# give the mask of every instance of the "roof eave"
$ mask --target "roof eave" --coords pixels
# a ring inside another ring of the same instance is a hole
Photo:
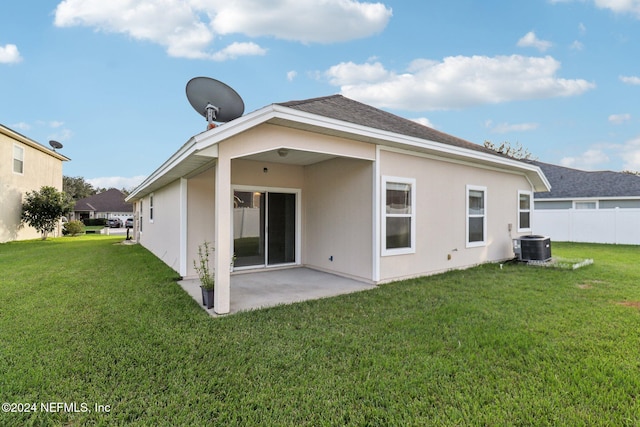
[[[400,148],[473,162],[493,167],[507,169],[527,176],[536,192],[549,191],[551,187],[548,181],[538,166],[512,159],[500,156],[428,140],[395,133],[302,111],[277,104],[271,104],[228,123],[193,136],[172,156],[150,175],[126,198],[127,202],[138,200],[179,177],[181,169],[189,160],[193,160],[202,151],[238,134],[263,123],[267,123],[353,139],[393,147]],[[215,158],[210,156],[202,156],[201,162],[194,162],[194,170],[198,164],[203,165]]]

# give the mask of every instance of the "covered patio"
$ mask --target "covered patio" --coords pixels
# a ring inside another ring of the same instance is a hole
[[[230,309],[229,314],[286,304],[341,295],[365,290],[374,289],[376,285],[339,276],[303,267],[281,269],[265,270],[254,272],[232,274],[230,280]],[[177,283],[213,317],[218,317],[213,308],[208,310],[202,304],[202,298],[199,280],[194,279],[180,281]]]

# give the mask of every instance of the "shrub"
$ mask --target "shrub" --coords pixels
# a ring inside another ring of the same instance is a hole
[[[84,224],[79,220],[74,220],[68,222],[64,224],[63,229],[63,235],[68,235],[75,236],[84,232]]]

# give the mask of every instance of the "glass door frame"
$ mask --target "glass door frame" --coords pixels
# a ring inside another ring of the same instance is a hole
[[[268,193],[276,193],[295,194],[295,261],[290,263],[268,264],[268,259],[269,231],[265,230],[264,249],[264,262],[260,264],[238,267],[233,266],[232,271],[237,271],[258,269],[277,268],[287,266],[301,265],[302,220],[301,197],[302,190],[297,188],[272,187],[245,185],[232,185],[231,192],[231,233],[230,246],[231,254],[234,254],[234,216],[233,211],[235,191],[246,192],[256,192],[265,193],[265,225],[268,221]]]

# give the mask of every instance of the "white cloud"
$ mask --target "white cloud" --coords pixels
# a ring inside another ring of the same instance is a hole
[[[570,45],[570,47],[573,51],[574,50],[582,51],[584,48],[584,44],[581,42],[577,40]]]
[[[568,157],[561,159],[560,163],[565,166],[588,170],[596,170],[605,168],[611,157],[621,160],[622,166],[621,170],[625,170],[640,171],[640,135],[623,143],[605,143],[595,144],[578,156]]]
[[[504,123],[500,123],[494,126],[490,123],[491,132],[500,134],[512,132],[523,132],[536,130],[540,125],[537,123],[527,123],[511,124],[506,122]]]
[[[112,188],[123,189],[121,188],[129,189],[133,189],[139,185],[146,177],[142,175],[138,176],[130,177],[102,177],[86,179],[86,181],[90,184],[95,188],[105,188],[107,189]]]
[[[330,67],[326,74],[330,79],[330,84],[337,86],[355,85],[356,84],[381,82],[387,80],[393,74],[386,70],[380,62],[359,64],[352,62],[346,62]]]
[[[636,138],[628,141],[622,146],[621,150],[621,154],[623,161],[623,170],[640,171],[640,137],[636,137]]]
[[[594,5],[601,9],[608,9],[614,12],[614,13],[629,14],[635,15],[640,20],[640,0],[593,0]],[[553,4],[560,3],[567,3],[572,2],[577,0],[549,0],[549,2]],[[585,0],[578,0],[583,1]]]
[[[289,81],[293,81],[297,76],[297,71],[293,70],[288,72],[287,73],[287,80]]]
[[[635,15],[636,17],[640,19],[640,0],[594,0],[595,5],[599,8],[608,9],[616,13],[629,14]]]
[[[309,43],[313,42],[324,43],[338,42],[366,37],[381,32],[386,26],[392,15],[392,10],[381,3],[371,3],[352,0],[273,0],[269,1],[241,0],[232,1],[222,0],[202,0],[191,2],[210,6],[205,8],[216,12],[211,22],[211,27],[219,34],[241,33],[253,37],[271,36],[282,39]]]
[[[70,129],[66,129],[56,128],[57,130],[53,133],[48,136],[49,139],[53,139],[59,141],[66,141],[70,139],[71,139],[74,134]]]
[[[552,46],[551,42],[538,39],[535,32],[531,31],[524,36],[517,42],[517,46],[522,47],[532,47],[537,49],[542,52],[544,52]]]
[[[23,130],[23,131],[31,129],[31,125],[25,122],[20,122],[12,124],[9,127],[13,129],[16,129]]]
[[[593,83],[580,79],[565,79],[555,76],[561,64],[552,57],[530,57],[512,55],[491,57],[483,56],[463,56],[447,57],[440,61],[421,59],[414,60],[406,71],[400,73],[386,69],[379,62],[360,64],[346,62],[333,66],[324,73],[332,85],[339,86],[343,95],[377,107],[416,111],[453,109],[485,104],[493,104],[519,100],[576,96],[596,87]]]
[[[578,25],[579,34],[584,35],[587,33],[587,29],[583,22]]]
[[[0,64],[2,63],[11,64],[20,62],[23,60],[17,47],[15,44],[7,44],[4,46],[0,46]]]
[[[235,59],[241,56],[261,56],[266,54],[266,50],[262,48],[258,45],[254,43],[250,42],[246,43],[241,43],[235,42],[220,51],[217,52],[211,56],[211,59],[218,61],[225,61],[229,59]]]
[[[619,79],[624,83],[634,85],[640,85],[640,77],[634,76],[620,76]]]
[[[572,157],[566,157],[560,160],[560,164],[563,166],[585,170],[598,170],[597,166],[605,163],[609,161],[608,155],[600,149],[593,148],[595,149],[590,149],[578,156]]]
[[[251,0],[109,0],[64,0],[57,5],[54,24],[59,27],[84,26],[107,32],[126,34],[134,39],[150,41],[164,46],[170,56],[199,59],[227,60],[243,55],[262,55],[266,52],[253,43],[235,43],[213,54],[210,47],[217,35],[241,34],[251,37],[272,37],[306,43],[314,42],[325,43],[337,42],[366,37],[381,32],[386,26],[392,15],[392,10],[380,3],[369,3],[352,0],[274,0],[267,2]]]
[[[419,118],[409,119],[419,124],[435,129],[435,127],[429,119],[423,117]]]
[[[631,115],[627,113],[623,114],[613,114],[608,117],[608,120],[610,123],[618,125],[630,120],[631,119]]]

